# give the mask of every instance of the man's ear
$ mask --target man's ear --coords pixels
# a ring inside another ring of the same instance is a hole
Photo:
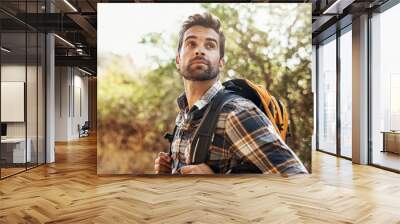
[[[175,60],[176,64],[176,67],[179,71],[180,60],[179,51],[178,53],[177,51]]]
[[[224,59],[222,57],[219,61],[219,67],[221,71],[224,69],[225,63]]]

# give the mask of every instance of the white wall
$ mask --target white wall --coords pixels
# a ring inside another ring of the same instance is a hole
[[[37,67],[31,65],[25,66],[25,64],[2,64],[1,69],[1,82],[24,82],[26,85],[26,108],[25,105],[21,108],[21,112],[26,114],[26,120],[21,122],[5,122],[7,125],[7,137],[12,138],[25,138],[26,135],[32,145],[28,146],[31,148],[32,161],[35,162],[38,157],[40,163],[44,163],[44,153],[45,148],[44,135],[45,134],[44,127],[45,123],[44,116],[44,86],[42,69],[41,66]],[[1,107],[2,112],[14,113],[10,107]],[[7,96],[2,95],[2,98]],[[27,76],[27,81],[25,80]]]
[[[70,81],[70,77],[68,73],[68,67],[56,67],[55,70],[55,141],[68,141],[68,123],[69,112],[68,110],[69,106],[68,99],[69,101],[68,90]]]
[[[11,81],[26,82],[25,78],[26,72],[26,68],[28,72],[28,74],[32,72],[36,72],[36,67],[31,66],[25,67],[25,65],[9,64],[3,64],[1,67],[1,81]],[[10,137],[25,137],[25,122],[7,122],[7,136]],[[36,97],[36,90],[33,92],[28,92],[27,95],[29,97]],[[28,113],[28,120],[31,121],[32,119]],[[0,108],[3,110],[7,110],[7,108]],[[31,100],[27,99],[29,103]]]
[[[73,114],[71,135],[75,137],[75,138],[79,136],[78,129],[78,123],[81,127],[83,125],[85,121],[88,121],[88,78],[86,77],[80,76],[83,74],[78,71],[78,75],[76,70],[74,70],[74,93],[72,94],[76,94],[73,96],[74,100],[74,106],[72,116]]]
[[[55,141],[67,141],[79,138],[78,127],[78,123],[81,127],[88,118],[88,78],[82,75],[85,75],[75,68],[69,67],[56,67],[56,85],[55,102],[56,130]]]

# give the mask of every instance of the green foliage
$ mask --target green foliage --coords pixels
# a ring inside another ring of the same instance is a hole
[[[311,140],[313,125],[313,96],[311,90],[311,23],[310,16],[311,10],[309,4],[277,4],[259,5],[255,4],[249,5],[203,4],[204,8],[221,19],[226,37],[226,69],[222,75],[222,79],[245,78],[264,85],[276,97],[284,102],[288,109],[292,136],[288,141],[289,146],[295,151],[306,164],[310,167],[311,157]],[[255,15],[265,14],[266,21],[255,21]]]

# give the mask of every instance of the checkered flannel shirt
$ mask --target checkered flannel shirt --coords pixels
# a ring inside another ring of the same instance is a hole
[[[267,174],[272,173],[289,174],[308,173],[302,163],[295,154],[283,141],[265,114],[251,101],[241,97],[237,97],[230,101],[223,107],[218,119],[214,138],[209,150],[209,156],[206,164],[216,173],[263,173]],[[218,80],[195,104],[189,111],[186,95],[182,94],[177,100],[180,111],[176,119],[176,123],[177,127],[171,148],[172,164],[172,173],[177,173],[182,166],[190,164],[190,148],[194,133],[198,127],[207,105],[218,92],[224,88]]]

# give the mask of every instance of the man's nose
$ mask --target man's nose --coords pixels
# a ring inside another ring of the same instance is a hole
[[[201,56],[199,55],[204,56],[205,55],[204,50],[202,47],[197,47],[195,52],[196,56]]]

